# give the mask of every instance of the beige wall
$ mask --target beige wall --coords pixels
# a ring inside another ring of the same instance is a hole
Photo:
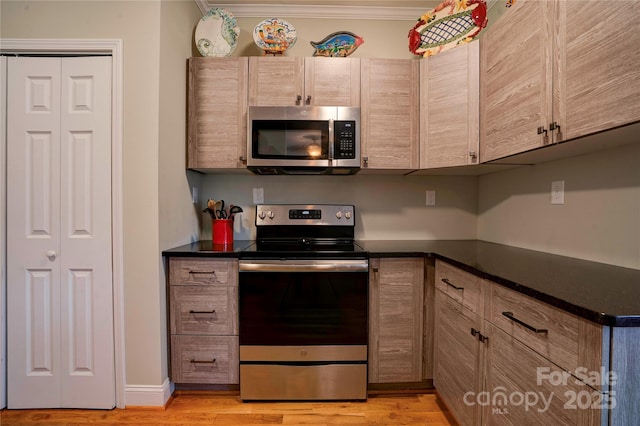
[[[123,183],[124,225],[124,281],[126,348],[126,380],[128,385],[160,385],[167,376],[163,290],[164,279],[161,275],[159,235],[159,199],[158,182],[159,156],[160,38],[161,6],[159,2],[149,1],[126,2],[122,1],[61,2],[51,1],[39,2],[2,0],[1,5],[0,36],[4,38],[66,38],[89,39],[123,39],[124,97]],[[183,127],[184,116],[177,119]],[[178,83],[184,92],[184,81]],[[182,137],[176,144],[184,144]],[[175,58],[183,62],[185,58]]]
[[[475,239],[477,226],[477,177],[449,176],[402,176],[357,174],[353,176],[267,176],[245,175],[207,175],[202,177],[202,197],[205,204],[207,198],[223,199],[228,203],[242,206],[246,211],[239,216],[234,230],[236,239],[252,239],[255,235],[255,209],[252,198],[254,187],[263,188],[265,203],[303,203],[356,204],[356,238],[361,239],[411,239]],[[426,207],[426,189],[436,190],[436,207]],[[203,221],[202,239],[212,238],[210,222],[202,213]]]
[[[480,177],[479,188],[478,235],[480,239],[627,267],[640,269],[640,168],[637,163],[640,158],[640,145],[636,144],[568,159],[520,168]],[[565,180],[565,205],[550,205],[551,181]]]

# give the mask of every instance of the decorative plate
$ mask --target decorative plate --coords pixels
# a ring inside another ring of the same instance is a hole
[[[487,25],[486,6],[485,0],[445,0],[435,8],[421,16],[417,23],[409,32],[409,50],[414,54],[426,57],[449,49],[472,40]]]
[[[360,45],[364,43],[364,39],[351,32],[343,31],[331,33],[319,42],[309,42],[315,50],[312,56],[344,57],[348,56],[356,50]]]
[[[261,22],[254,28],[253,35],[255,44],[267,54],[282,54],[288,49],[294,46],[297,39],[297,34],[293,25],[286,21],[278,18],[269,18]]]
[[[212,8],[199,20],[195,33],[195,43],[199,53],[203,56],[225,57],[230,55],[235,49],[237,45],[237,41],[240,31],[239,27],[235,18],[230,12],[223,8]]]

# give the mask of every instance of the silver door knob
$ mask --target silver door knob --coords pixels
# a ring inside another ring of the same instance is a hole
[[[56,252],[52,250],[50,250],[46,252],[46,254],[47,258],[51,261],[54,261],[56,258]]]

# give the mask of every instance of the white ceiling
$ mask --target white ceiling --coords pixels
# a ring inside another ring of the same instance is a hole
[[[350,19],[366,19],[407,20],[416,21],[421,15],[437,6],[442,0],[327,0],[223,0],[219,1],[211,0],[195,0],[202,12],[205,13],[213,7],[221,7],[227,9],[236,17],[262,17],[266,16],[283,17],[310,18]],[[488,6],[497,0],[489,0]]]

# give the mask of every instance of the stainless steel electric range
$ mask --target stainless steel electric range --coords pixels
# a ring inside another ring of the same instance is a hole
[[[368,286],[368,256],[354,241],[355,213],[353,205],[257,205],[256,210],[256,243],[240,253],[239,278],[240,391],[242,400],[365,400],[367,396]]]

